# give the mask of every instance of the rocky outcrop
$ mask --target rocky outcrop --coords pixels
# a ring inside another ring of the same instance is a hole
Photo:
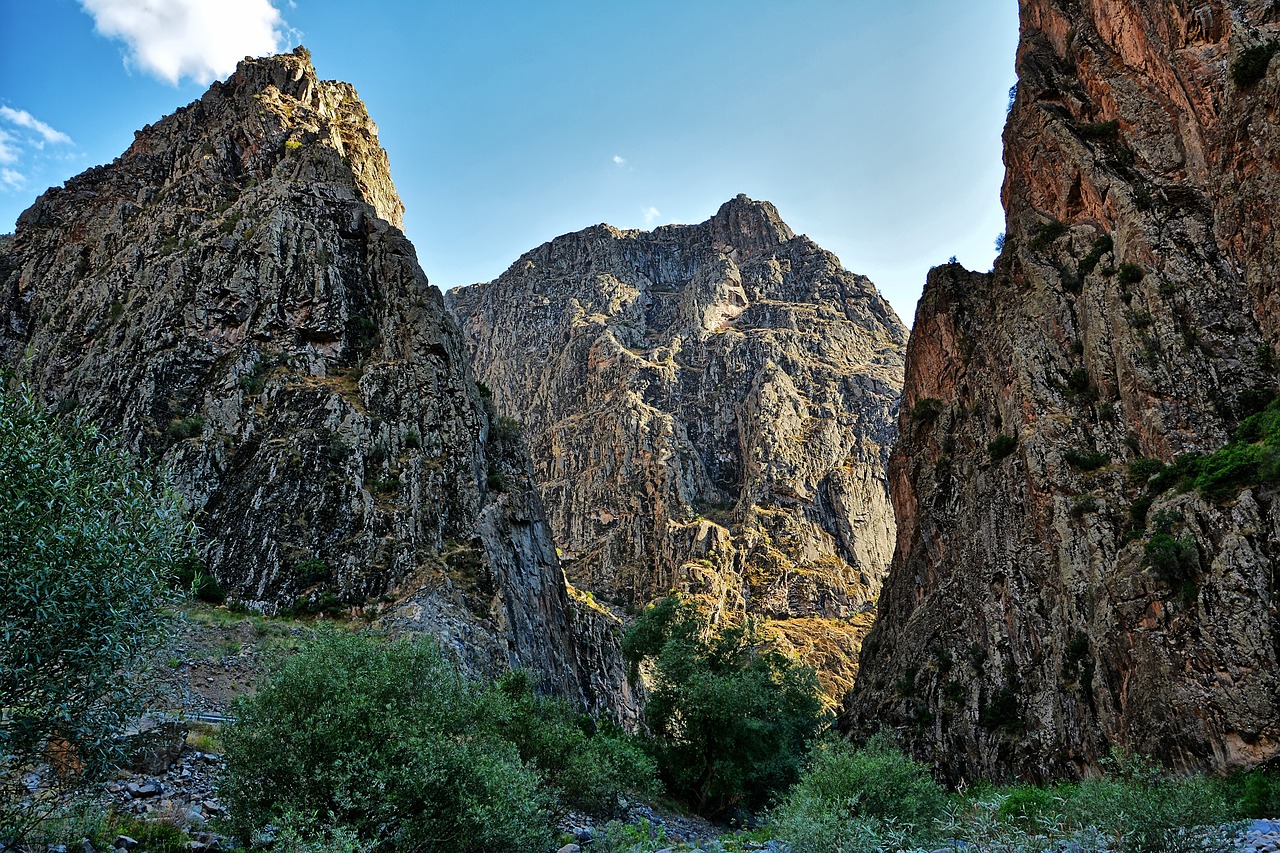
[[[905,328],[867,279],[845,271],[835,256],[787,228],[772,205],[738,196],[704,224],[627,232],[603,225],[558,238],[524,255],[496,281],[450,291],[446,298],[460,319],[475,371],[512,429],[522,427],[534,461],[537,482],[572,582],[614,605],[636,606],[676,589],[700,597],[719,610],[747,612],[772,620],[801,655],[819,664],[833,692],[851,683],[851,663],[891,553],[893,526],[884,475],[901,375]]]
[[[1018,90],[1005,133],[1007,238],[993,274],[975,274],[952,265],[932,270],[916,314],[891,477],[898,527],[896,553],[851,699],[850,726],[899,728],[918,753],[942,764],[954,778],[1081,775],[1093,772],[1112,747],[1152,754],[1174,767],[1223,769],[1275,761],[1280,754],[1280,505],[1275,487],[1235,483],[1229,490],[1166,489],[1184,467],[1164,469],[1182,454],[1214,452],[1275,393],[1280,239],[1271,224],[1280,196],[1279,62],[1267,65],[1280,31],[1275,4],[1249,1],[1026,0],[1021,7]]]
[[[319,81],[306,51],[242,63],[234,75],[185,108],[139,132],[126,154],[48,191],[23,215],[0,260],[0,357],[53,406],[80,410],[171,470],[205,534],[202,561],[236,599],[263,608],[366,610],[397,626],[433,630],[472,670],[493,671],[515,663],[535,668],[561,693],[579,695],[565,587],[519,444],[503,434],[471,377],[461,337],[399,228],[403,211],[372,121],[350,84]]]

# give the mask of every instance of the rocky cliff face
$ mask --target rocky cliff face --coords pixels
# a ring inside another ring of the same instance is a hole
[[[515,663],[536,668],[557,690],[578,696],[578,677],[569,638],[569,604],[550,535],[528,480],[527,455],[503,433],[471,378],[459,332],[399,228],[402,211],[374,125],[351,85],[318,80],[306,51],[242,63],[233,76],[187,107],[138,133],[125,155],[45,193],[24,215],[0,258],[0,356],[55,407],[83,412],[170,468],[205,532],[204,563],[235,597],[259,607],[370,609],[393,623],[437,632],[473,670],[490,671]]]
[[[1225,768],[1275,761],[1280,751],[1280,507],[1274,486],[1249,485],[1245,475],[1219,489],[1169,486],[1196,463],[1163,468],[1183,454],[1216,452],[1276,391],[1278,247],[1271,220],[1280,198],[1279,62],[1267,63],[1280,32],[1280,14],[1271,2],[1130,0],[1022,0],[1018,90],[1005,133],[1007,239],[993,275],[973,274],[953,265],[932,271],[915,320],[891,478],[898,524],[896,553],[875,628],[866,641],[849,723],[866,728],[898,726],[919,751],[962,778],[1088,774],[1113,746],[1154,755],[1176,767]]]
[[[639,232],[599,226],[562,237],[524,255],[497,281],[453,290],[446,296],[462,324],[477,376],[490,389],[498,412],[522,421],[542,496],[572,582],[613,604],[641,604],[675,589],[698,595],[718,610],[746,611],[767,618],[809,660],[819,665],[833,691],[849,685],[852,660],[891,553],[893,526],[884,474],[900,383],[905,329],[868,280],[845,271],[834,256],[787,228],[772,205],[738,196],[705,223]]]

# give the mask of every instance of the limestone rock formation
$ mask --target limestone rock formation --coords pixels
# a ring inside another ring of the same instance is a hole
[[[0,363],[9,365],[53,406],[84,413],[169,468],[206,534],[202,560],[234,597],[258,607],[367,609],[398,625],[435,631],[473,671],[491,671],[519,663],[540,671],[555,690],[579,696],[567,595],[548,528],[529,482],[525,451],[496,428],[496,419],[472,380],[460,335],[437,290],[428,284],[400,227],[402,210],[373,122],[350,84],[319,81],[305,49],[293,54],[241,63],[235,74],[177,113],[141,130],[125,155],[46,192],[23,216],[0,258]]]
[[[702,597],[715,608],[762,615],[826,676],[833,692],[851,683],[851,664],[891,553],[894,530],[884,475],[900,387],[905,329],[868,280],[845,271],[835,256],[787,228],[772,205],[738,196],[706,223],[627,232],[603,225],[558,238],[526,254],[496,281],[453,290],[445,297],[460,319],[477,377],[490,389],[499,414],[522,422],[540,488],[571,582],[615,605],[637,606],[675,589]]]
[[[1271,218],[1280,201],[1279,62],[1268,62],[1280,33],[1280,10],[1262,0],[1023,0],[1016,97],[1005,132],[1007,238],[993,274],[975,274],[950,264],[931,272],[915,318],[891,477],[898,527],[896,553],[851,702],[851,726],[899,728],[919,754],[942,763],[955,778],[1077,775],[1093,772],[1112,746],[1156,756],[1173,767],[1222,769],[1276,761],[1280,753],[1280,504],[1275,487],[1238,485],[1219,494],[1165,488],[1178,472],[1161,469],[1184,453],[1216,451],[1277,389],[1275,353],[1280,342],[1280,241]]]

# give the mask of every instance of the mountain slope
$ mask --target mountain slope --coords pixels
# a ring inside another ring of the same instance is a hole
[[[772,205],[738,196],[702,225],[660,227],[653,232],[623,231],[604,225],[561,237],[524,255],[495,282],[450,290],[447,300],[460,319],[477,377],[491,389],[498,412],[523,421],[538,484],[572,583],[619,605],[638,605],[676,589],[701,597],[713,608],[763,616],[826,676],[833,692],[850,684],[852,660],[889,558],[893,531],[884,474],[899,389],[905,329],[868,280],[845,271],[835,256],[791,232]]]
[[[1269,58],[1280,20],[1270,3],[1029,0],[1020,4],[1019,86],[1005,133],[1007,239],[993,275],[971,273],[951,264],[930,273],[909,346],[900,433],[890,466],[899,538],[876,625],[865,644],[848,723],[864,729],[900,727],[917,752],[943,764],[955,778],[1078,775],[1093,772],[1114,746],[1152,755],[1178,768],[1228,768],[1275,760],[1280,751],[1280,510],[1274,485],[1251,485],[1256,476],[1190,481],[1198,462],[1165,469],[1183,454],[1217,452],[1277,391],[1277,242],[1270,220],[1280,198],[1275,112],[1280,96],[1280,63],[1251,81],[1241,60]]]
[[[528,483],[527,460],[517,443],[499,434],[491,410],[476,389],[456,326],[418,266],[413,248],[400,231],[402,209],[373,123],[350,84],[319,81],[306,51],[243,63],[225,83],[215,83],[201,99],[139,132],[126,154],[48,191],[26,212],[0,258],[0,358],[64,412],[77,408],[172,470],[205,535],[203,563],[234,597],[255,607],[360,611],[438,634],[475,671],[493,671],[515,663],[539,669],[554,690],[578,696],[579,679],[569,632],[569,604],[548,529]]]

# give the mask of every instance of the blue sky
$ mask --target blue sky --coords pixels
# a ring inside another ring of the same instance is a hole
[[[630,228],[704,220],[737,192],[774,202],[790,225],[839,255],[846,268],[870,276],[909,323],[928,268],[955,256],[972,269],[989,269],[1002,228],[1000,141],[1017,40],[1017,7],[1011,0],[920,0],[910,3],[858,0],[649,0],[643,3],[614,0],[414,0],[0,0],[0,231],[6,231],[44,188],[123,153],[138,129],[200,96],[211,78],[225,77],[237,57],[306,44],[321,77],[354,83],[378,124],[406,210],[405,224],[429,278],[442,288],[494,278],[522,253],[562,233],[604,222]]]

